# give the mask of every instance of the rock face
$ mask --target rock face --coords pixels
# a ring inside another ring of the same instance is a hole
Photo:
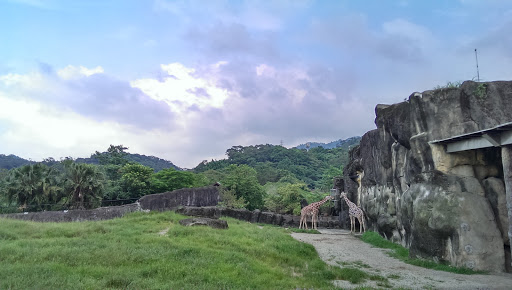
[[[142,197],[138,200],[143,210],[157,210],[161,211],[174,209],[179,206],[214,206],[218,204],[219,200],[219,196],[218,187],[214,186],[207,186],[209,187],[193,188],[186,188],[164,193],[148,195]]]
[[[448,262],[453,265],[496,272],[506,271],[510,261],[510,241],[508,236],[509,222],[507,212],[503,169],[500,147],[494,147],[451,153],[447,153],[444,145],[432,142],[498,126],[512,121],[512,82],[478,83],[467,81],[459,88],[438,90],[412,94],[405,102],[392,105],[377,105],[375,122],[378,129],[366,133],[362,138],[360,145],[350,152],[350,162],[344,170],[344,189],[352,201],[360,200],[361,207],[365,210],[370,228],[379,232],[386,237],[409,248],[411,256],[426,257]],[[360,186],[353,178],[357,171],[365,171]]]

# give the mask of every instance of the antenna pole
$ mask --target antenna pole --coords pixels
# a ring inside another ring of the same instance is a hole
[[[477,54],[477,50],[475,47],[475,56],[476,60],[477,76],[477,81],[480,82],[479,74],[478,59]]]

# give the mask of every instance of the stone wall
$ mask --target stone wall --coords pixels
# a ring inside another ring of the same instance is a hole
[[[213,206],[217,205],[219,200],[218,187],[214,186],[209,187],[180,189],[175,191],[149,195],[142,197],[137,203],[126,205],[105,207],[89,210],[76,210],[56,211],[34,212],[7,214],[0,215],[0,218],[10,218],[42,222],[65,222],[105,220],[120,217],[127,213],[142,210],[156,210],[161,211],[174,209],[180,206]]]
[[[169,210],[177,208],[179,206],[195,206],[199,207],[206,206],[216,206],[218,203],[220,198],[217,186],[207,186],[209,187],[193,188],[186,188],[158,194],[147,195],[139,199],[139,202],[143,210]]]
[[[503,170],[499,148],[488,148],[447,154],[444,145],[437,145],[429,142],[490,128],[512,121],[512,82],[478,83],[467,81],[459,88],[438,90],[412,94],[405,102],[392,105],[377,105],[375,122],[378,128],[366,133],[362,138],[360,145],[350,152],[350,162],[344,169],[344,186],[349,198],[354,201],[359,200],[367,215],[370,227],[388,238],[409,248],[412,256],[426,257],[449,262],[453,265],[497,272],[505,271],[510,262],[510,243],[507,232],[508,226]],[[361,187],[352,179],[357,171],[364,171]]]
[[[256,223],[272,224],[273,225],[289,227],[299,227],[300,216],[278,214],[270,212],[262,212],[258,210],[251,211],[239,209],[231,209],[219,207],[180,207],[176,209],[176,213],[192,216],[213,218],[226,217],[230,217],[249,222]],[[337,217],[329,216],[319,216],[318,227],[329,228],[340,228],[340,224]],[[308,227],[312,225],[308,221]]]
[[[35,212],[4,214],[0,215],[0,218],[8,218],[40,222],[72,222],[91,221],[106,220],[121,217],[127,213],[139,211],[140,207],[138,203],[119,206],[103,207],[89,210],[75,210],[55,211]]]

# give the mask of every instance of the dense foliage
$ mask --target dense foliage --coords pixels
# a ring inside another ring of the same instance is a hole
[[[262,208],[280,213],[300,214],[300,200],[305,200],[309,203],[320,200],[333,187],[333,178],[342,175],[343,166],[348,162],[348,151],[360,141],[360,137],[355,137],[335,142],[340,146],[330,149],[317,146],[308,150],[295,148],[289,149],[282,146],[271,145],[241,146],[234,146],[226,151],[227,158],[222,160],[202,161],[194,170],[197,174],[201,174],[211,182],[220,181],[228,190],[225,198],[236,208],[245,203],[247,208]]]
[[[172,168],[180,171],[180,168],[169,161],[153,156],[148,156],[139,154],[127,153],[126,151],[123,157],[127,162],[134,163],[138,163],[151,168],[156,172],[165,169]],[[30,164],[33,164],[37,162],[24,159],[14,155],[8,155],[0,154],[0,169],[6,169],[8,170]],[[78,158],[73,161],[80,163],[93,164],[97,165],[101,163],[97,158],[97,154],[99,153],[100,156],[104,154],[108,154],[108,152],[101,153],[97,152],[90,157],[86,158]],[[41,162],[50,166],[54,164],[60,162],[50,157]],[[70,158],[64,158],[67,159],[72,159]]]
[[[309,150],[298,149],[296,148],[288,149],[282,146],[271,145],[239,146],[234,146],[227,150],[226,154],[228,158],[221,160],[204,161],[194,168],[194,172],[199,173],[206,172],[211,170],[220,171],[224,170],[231,165],[248,165],[256,170],[259,183],[263,185],[269,182],[275,182],[287,180],[291,183],[306,183],[310,189],[315,189],[325,191],[332,187],[332,178],[341,174],[343,166],[348,162],[348,149],[359,143],[360,137],[349,138],[350,142],[339,142],[342,146],[331,149],[325,149],[322,147],[316,147]]]
[[[49,158],[41,162],[29,164],[9,170],[1,169],[0,174],[0,212],[34,211],[47,210],[76,209],[86,209],[93,208],[103,205],[117,205],[131,202],[145,195],[173,190],[188,187],[197,187],[207,185],[208,180],[194,173],[175,170],[173,167],[164,169],[155,174],[155,169],[129,160],[129,154],[124,151],[129,148],[120,145],[116,146],[111,145],[106,152],[97,152],[90,157],[96,160],[96,164],[89,164],[77,162],[69,158],[59,161]]]
[[[25,165],[34,163],[34,162],[24,159],[14,155],[8,155],[0,154],[0,168],[3,169],[7,169],[7,170],[19,167]]]
[[[91,165],[68,158],[58,161],[50,158],[38,163],[29,163],[21,167],[0,171],[0,212],[31,211],[76,208],[92,208],[102,205],[117,205],[131,202],[145,195],[170,191],[183,188],[197,187],[221,183],[222,205],[237,208],[271,210],[278,213],[299,214],[301,201],[305,200],[309,203],[322,199],[332,186],[333,178],[342,174],[343,167],[348,161],[348,150],[358,142],[361,138],[355,137],[336,143],[340,146],[329,150],[319,146],[308,150],[271,145],[235,146],[226,151],[227,159],[220,160],[204,161],[191,171],[184,171],[172,167],[158,169],[133,161],[133,156],[139,155],[126,153],[127,148],[122,145],[112,145],[104,152],[96,152],[90,156]]]

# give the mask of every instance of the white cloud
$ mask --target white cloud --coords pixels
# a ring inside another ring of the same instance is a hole
[[[61,78],[65,80],[76,79],[81,78],[85,76],[87,77],[96,74],[100,74],[105,72],[101,66],[97,66],[96,68],[89,69],[85,67],[81,66],[74,66],[68,65],[68,66],[64,68],[57,71],[57,73]]]
[[[195,106],[200,109],[211,107],[216,108],[221,108],[224,102],[229,96],[229,92],[225,89],[219,88],[209,79],[194,76],[195,69],[186,67],[178,62],[165,65],[161,65],[161,69],[169,75],[162,81],[154,79],[139,79],[131,82],[132,86],[140,89],[146,94],[156,100],[163,101],[167,103],[171,108],[175,112],[184,114],[190,109]],[[213,64],[211,69],[215,69],[222,65],[222,63]]]
[[[61,157],[70,156],[87,156],[94,152],[93,148],[104,148],[109,145],[107,140],[120,140],[123,133],[123,126],[115,123],[97,122],[70,111],[59,109],[31,100],[19,100],[8,97],[0,93],[0,122],[5,122],[9,125],[0,137],[3,149],[7,152],[18,154],[32,158],[39,159],[51,156]]]
[[[321,67],[292,66],[278,67],[263,63],[233,62],[222,61],[202,66],[189,67],[179,63],[160,65],[166,75],[160,79],[144,78],[128,83],[109,78],[100,68],[68,67],[51,76],[36,72],[23,75],[0,75],[0,141],[7,152],[28,158],[63,157],[85,157],[97,150],[103,150],[111,144],[122,144],[130,148],[130,152],[156,156],[170,160],[179,166],[192,168],[203,160],[223,157],[225,150],[232,146],[268,143],[278,144],[282,140],[289,146],[313,140],[328,141],[361,134],[371,125],[373,110],[366,110],[362,102],[351,97],[350,78],[337,79],[338,72]],[[353,124],[349,128],[338,124]]]

